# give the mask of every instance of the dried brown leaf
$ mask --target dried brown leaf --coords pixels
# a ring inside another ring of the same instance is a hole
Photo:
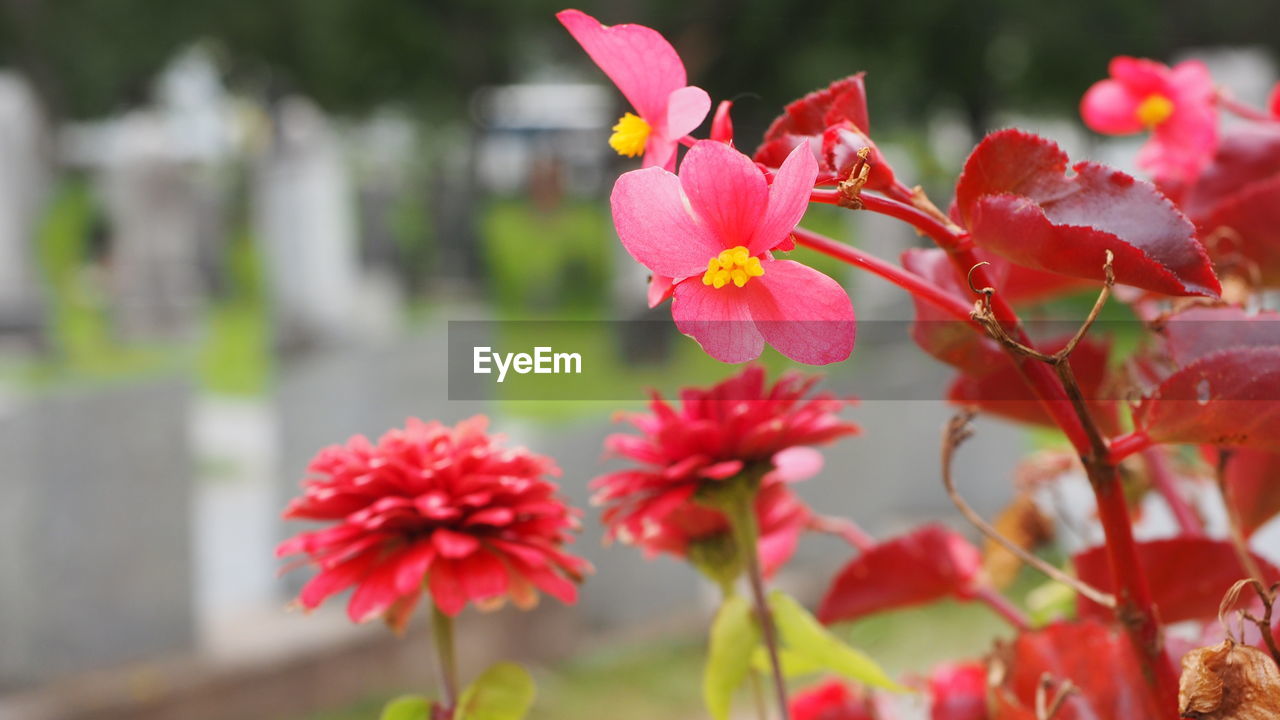
[[[1273,720],[1280,717],[1280,671],[1270,657],[1258,649],[1227,639],[1218,645],[1193,650],[1183,657],[1179,697],[1179,707],[1183,718],[1201,718],[1207,720]]]

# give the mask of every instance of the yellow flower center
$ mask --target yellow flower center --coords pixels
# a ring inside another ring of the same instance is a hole
[[[763,276],[764,271],[759,258],[750,256],[746,247],[738,246],[723,251],[709,260],[707,270],[702,279],[704,284],[719,289],[731,282],[740,289],[753,277]]]
[[[651,132],[651,127],[647,121],[630,112],[626,112],[613,127],[613,133],[609,140],[609,145],[619,154],[628,157],[635,157],[643,154],[647,140]]]
[[[1174,110],[1174,104],[1167,96],[1157,93],[1148,96],[1140,103],[1135,112],[1136,116],[1140,123],[1149,128],[1153,128],[1167,120]]]

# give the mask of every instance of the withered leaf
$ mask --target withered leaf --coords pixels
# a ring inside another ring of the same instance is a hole
[[[1272,720],[1280,717],[1280,670],[1267,654],[1255,648],[1228,639],[1215,646],[1195,649],[1183,657],[1179,697],[1179,706],[1182,718],[1200,718],[1208,720]]]

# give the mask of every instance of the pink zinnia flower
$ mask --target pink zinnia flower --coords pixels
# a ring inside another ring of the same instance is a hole
[[[784,483],[810,477],[822,466],[821,455],[811,447],[859,432],[857,426],[840,419],[836,413],[845,403],[825,393],[805,398],[817,379],[789,372],[769,387],[763,369],[754,365],[709,389],[683,389],[679,406],[673,406],[656,394],[648,412],[623,415],[641,434],[615,434],[606,439],[606,450],[636,462],[639,466],[604,475],[594,480],[595,502],[607,506],[601,518],[608,528],[608,536],[639,545],[650,555],[662,552],[684,555],[690,544],[728,531],[728,523],[722,512],[697,504],[696,495],[744,472],[765,472],[755,507],[761,528],[760,553],[763,565],[773,572],[791,556],[797,537],[813,515],[788,491]]]
[[[685,67],[674,49],[661,34],[647,27],[631,24],[607,26],[581,11],[569,9],[559,12],[556,16],[597,65],[614,83],[631,104],[636,113],[625,113],[614,127],[609,143],[621,155],[632,157],[643,154],[645,167],[654,166],[675,168],[677,146],[681,138],[699,126],[711,108],[710,96],[700,88],[688,85]]]
[[[1081,103],[1081,114],[1086,125],[1099,133],[1124,135],[1150,129],[1152,136],[1139,155],[1138,163],[1159,181],[1192,181],[1213,156],[1217,143],[1215,102],[1216,93],[1211,76],[1203,63],[1195,60],[1184,61],[1172,68],[1151,60],[1121,56],[1113,59],[1109,66],[1110,78],[1095,83],[1085,94]]]
[[[539,589],[569,604],[576,601],[576,584],[590,568],[588,562],[561,551],[578,526],[577,513],[556,497],[557,487],[544,477],[560,473],[553,461],[522,448],[503,448],[501,437],[486,434],[487,418],[478,416],[452,427],[410,418],[405,429],[390,430],[375,445],[361,435],[320,451],[310,464],[303,495],[291,501],[283,517],[329,523],[329,527],[300,534],[280,544],[277,556],[301,555],[320,570],[302,589],[298,600],[307,610],[317,607],[329,596],[355,586],[347,611],[356,623],[383,616],[393,628],[402,629],[425,588],[443,614],[457,615],[469,601],[485,606],[498,605],[509,596],[521,608],[533,605]]]
[[[696,339],[710,355],[724,362],[742,362],[758,357],[766,341],[787,357],[809,364],[826,364],[847,359],[854,345],[854,313],[849,297],[836,281],[795,261],[774,259],[771,250],[786,242],[804,213],[817,172],[816,162],[806,146],[794,149],[773,177],[772,186],[752,160],[724,143],[708,140],[696,143],[685,156],[678,176],[658,167],[628,172],[617,180],[611,199],[615,227],[627,252],[656,275],[671,279],[673,286],[672,315],[680,331]]]

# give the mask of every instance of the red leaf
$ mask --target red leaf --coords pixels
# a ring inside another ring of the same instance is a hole
[[[1280,175],[1280,123],[1250,123],[1223,135],[1212,162],[1187,191],[1183,204],[1186,214],[1198,223],[1210,215],[1221,202],[1259,182]]]
[[[839,572],[823,599],[818,615],[824,623],[854,620],[870,614],[932,602],[948,597],[969,598],[975,592],[981,567],[981,558],[979,550],[957,533],[939,525],[928,525],[902,536],[880,544],[854,559]]]
[[[1157,442],[1209,444],[1280,450],[1280,346],[1262,347],[1235,347],[1208,353],[1166,377],[1134,410],[1134,424]]]
[[[1055,143],[1015,129],[990,134],[969,157],[956,189],[956,207],[975,243],[1026,267],[1101,281],[1106,249],[1113,251],[1116,281],[1165,294],[1218,296],[1221,289],[1204,249],[1195,238],[1194,227],[1154,186],[1106,166],[1085,162],[1074,165],[1074,175],[1067,176],[1068,157]]]
[[[1155,330],[1164,340],[1164,348],[1170,359],[1178,365],[1187,365],[1211,353],[1230,348],[1280,346],[1280,313],[1272,311],[1248,312],[1239,307],[1225,306],[1221,307],[1193,307],[1168,317]]]
[[[1162,621],[1168,623],[1216,618],[1223,595],[1237,581],[1250,575],[1241,565],[1231,542],[1203,537],[1179,537],[1137,543],[1139,562],[1147,574],[1153,598]],[[1098,546],[1078,554],[1072,559],[1078,576],[1086,582],[1109,592],[1115,591],[1105,545]],[[1113,612],[1082,597],[1078,606],[1080,617],[1102,620],[1113,618]],[[1265,560],[1255,557],[1268,583],[1280,579],[1280,572]]]
[[[764,138],[766,142],[786,135],[821,135],[827,127],[847,119],[865,133],[870,131],[865,94],[864,73],[859,73],[836,81],[826,88],[812,92],[786,106],[784,114],[775,119],[766,132]]]
[[[1040,630],[1023,633],[997,650],[997,658],[1006,670],[1004,682],[994,691],[994,720],[1034,720],[1035,697],[1042,675],[1048,673],[1057,684],[1069,679],[1077,688],[1068,698],[1054,720],[1131,720],[1163,717],[1153,706],[1130,642],[1116,629],[1094,621],[1056,622]]]
[[[1280,285],[1280,174],[1268,180],[1252,184],[1218,204],[1212,213],[1201,223],[1202,237],[1221,263],[1238,263],[1241,258],[1246,261],[1248,271],[1262,284],[1268,286]]]
[[[1227,489],[1227,501],[1240,519],[1242,531],[1247,537],[1280,513],[1280,454],[1248,449],[1236,449],[1231,451],[1225,469],[1224,478]],[[1206,448],[1206,454],[1211,464],[1217,466],[1217,448]]]

